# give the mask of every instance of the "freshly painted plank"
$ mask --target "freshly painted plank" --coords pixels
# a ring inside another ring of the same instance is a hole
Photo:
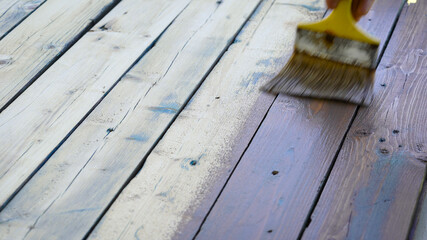
[[[367,108],[360,109],[344,143],[321,197],[313,212],[311,223],[304,233],[303,239],[405,239],[408,235],[417,201],[425,178],[427,157],[427,126],[424,121],[427,117],[427,54],[427,31],[426,1],[420,1],[404,8],[377,72],[376,96],[373,103]]]
[[[221,4],[211,0],[197,0],[190,3],[163,35],[153,48],[123,78],[117,85],[57,151],[41,169],[24,187],[0,214],[0,235],[21,236],[27,233],[27,238],[41,238],[52,237],[60,239],[67,238],[81,238],[85,235],[121,189],[177,113],[222,54],[258,4],[258,0],[246,1],[243,6],[240,1],[225,1]],[[155,233],[151,233],[151,239],[161,239]]]
[[[0,39],[24,19],[42,4],[47,0],[2,0],[0,3]]]
[[[241,141],[245,141],[247,146],[252,134],[239,135],[239,131],[245,127],[246,119],[251,116],[253,120],[248,126],[254,133],[269,105],[262,105],[266,109],[253,109],[260,94],[259,87],[276,72],[280,69],[286,59],[284,56],[292,51],[296,22],[319,18],[324,12],[323,1],[305,1],[306,7],[289,5],[284,1],[265,1],[260,7],[191,100],[148,157],[142,169],[125,189],[100,222],[90,239],[127,239],[135,236],[141,239],[191,239],[195,234],[209,209],[245,147],[243,143],[236,148],[232,146]],[[271,103],[274,97],[269,95],[262,95],[261,99]]]
[[[424,182],[424,186],[422,195],[420,197],[420,203],[419,201],[420,207],[419,212],[416,213],[416,218],[414,224],[414,231],[413,235],[411,239],[418,240],[423,240],[427,239],[427,182]]]
[[[37,169],[55,148],[63,140],[91,109],[132,65],[185,7],[190,0],[171,1],[173,0],[151,1],[125,0],[120,3],[89,32],[83,37],[0,115],[0,177],[0,205],[4,205],[8,200]]]
[[[355,106],[347,104],[336,102],[296,98],[280,95],[274,103],[212,210],[197,237],[199,239],[297,239],[319,189],[344,136],[355,110]],[[401,1],[378,0],[373,7],[372,12],[359,24],[385,41],[397,15]]]
[[[75,0],[49,0],[39,8],[8,34],[0,41],[0,112],[22,91],[38,77],[40,72],[44,70],[51,64],[79,38],[82,33],[109,10],[110,7],[114,6],[117,0],[101,0],[97,1]]]

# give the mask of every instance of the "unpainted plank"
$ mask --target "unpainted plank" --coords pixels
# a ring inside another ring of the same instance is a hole
[[[304,1],[305,7],[289,5],[284,1],[273,2],[269,0],[262,4],[197,92],[149,156],[140,172],[129,184],[114,203],[90,237],[92,239],[112,239],[121,238],[125,239],[133,237],[159,239],[191,239],[195,234],[213,202],[245,147],[243,143],[234,149],[235,142],[245,141],[247,146],[252,134],[240,135],[240,130],[245,127],[246,119],[251,116],[250,128],[253,134],[269,105],[262,105],[265,109],[253,109],[260,95],[259,87],[279,70],[286,59],[285,55],[292,51],[296,22],[311,20],[321,17],[324,12],[323,1]],[[262,95],[262,101],[271,103],[274,96]]]
[[[321,185],[344,136],[355,110],[355,105],[336,102],[297,98],[280,95],[274,103],[219,198],[200,230],[196,239],[297,239],[313,204],[316,198],[318,189]],[[399,10],[402,1],[377,0],[372,10],[360,23],[361,27],[372,32],[384,42],[386,39]]]
[[[427,157],[427,126],[424,121],[427,117],[427,70],[427,32],[426,1],[420,1],[404,8],[377,72],[376,94],[373,103],[367,108],[360,109],[344,143],[321,197],[311,217],[312,221],[304,233],[303,239],[403,239],[407,237],[418,198],[425,178]]]
[[[0,216],[0,235],[19,237],[26,234],[27,238],[81,238],[85,235],[114,198],[170,123],[193,92],[222,54],[258,4],[259,0],[249,0],[243,5],[238,1],[226,1],[221,4],[211,0],[198,0],[190,3],[162,36],[156,44],[122,79],[117,85],[54,154],[35,176],[31,179],[2,212]],[[150,232],[150,239],[161,239],[161,234],[173,233],[173,226],[169,227],[163,224],[163,232]]]
[[[85,30],[92,25],[94,20],[105,14],[106,11],[118,1],[116,0],[103,0],[97,1],[75,0],[49,0],[39,8],[8,34],[0,41],[0,112],[22,91],[35,80],[39,73],[47,68],[62,53],[67,50],[70,44],[74,43]]]
[[[1,39],[18,24],[36,9],[47,0],[2,0],[0,3],[0,39]]]
[[[0,115],[0,173],[0,206],[5,204],[8,200],[37,169],[54,149],[63,140],[91,109],[132,65],[150,46],[153,42],[187,5],[190,0],[181,0],[177,1],[165,0],[160,1],[154,0],[150,1],[126,0],[120,3],[89,32],[83,37]]]

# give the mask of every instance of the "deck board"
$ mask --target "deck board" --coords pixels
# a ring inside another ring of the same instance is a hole
[[[171,235],[176,239],[192,239],[199,227],[245,147],[242,143],[238,148],[234,148],[236,142],[241,141],[248,143],[267,109],[253,109],[260,94],[259,87],[280,69],[293,47],[293,39],[297,22],[318,19],[324,14],[323,2],[305,1],[308,7],[315,10],[310,11],[305,7],[289,5],[286,1],[279,1],[272,5],[273,1],[265,1],[245,27],[195,95],[149,156],[141,170],[125,189],[103,218],[90,238],[94,239],[115,238],[129,238],[135,235],[141,238],[169,239]],[[237,134],[245,125],[248,116],[253,120],[249,127],[253,132],[244,136]],[[266,98],[271,102],[274,97],[264,94],[262,98]]]
[[[374,101],[369,107],[360,109],[346,139],[320,199],[312,215],[312,222],[304,233],[303,239],[321,238],[376,239],[405,239],[408,235],[417,201],[425,178],[427,157],[427,126],[424,121],[427,117],[427,71],[427,58],[424,50],[427,45],[427,21],[418,20],[426,17],[427,2],[423,1],[410,5],[405,5],[389,45],[377,70],[377,81]]]
[[[325,12],[325,0],[105,0],[95,1],[73,0],[0,0],[0,239],[332,239],[427,239],[426,227],[427,119],[426,17],[427,1],[378,0],[358,25],[382,39],[380,48],[384,54],[377,69],[374,102],[366,108],[344,103],[264,94],[258,89],[282,68],[292,51],[296,23],[320,19]]]
[[[108,11],[110,7],[114,6],[117,0],[101,0],[97,1],[75,0],[64,1],[60,0],[49,0],[39,8],[8,34],[0,41],[0,82],[1,86],[0,91],[0,113],[44,71],[75,42],[79,39],[81,34],[85,32]]]
[[[423,240],[427,238],[427,181],[425,181],[424,184],[423,191],[421,194],[419,201],[419,207],[415,212],[415,217],[413,223],[413,230],[412,235],[410,235],[409,239],[418,240]]]
[[[42,4],[47,0],[2,0],[0,3],[0,39],[1,39],[22,21]]]
[[[0,207],[4,205],[38,168],[42,165],[45,160],[79,123],[116,83],[123,74],[135,63],[188,4],[189,0],[170,1],[166,0],[158,1],[149,1],[125,0],[121,2],[83,37],[7,108],[0,115],[0,149],[1,158],[0,163]]]
[[[244,235],[246,239],[266,238],[281,239],[296,239],[299,235],[324,180],[338,150],[343,137],[350,123],[356,107],[353,105],[335,102],[296,98],[280,95],[275,101],[225,188],[202,227],[197,239],[232,239]],[[360,24],[363,28],[373,32],[385,43],[387,39],[394,21],[400,9],[401,1],[378,0],[374,5],[371,13]],[[382,44],[381,49],[386,45]]]
[[[238,1],[229,1],[219,4],[211,0],[198,0],[190,3],[156,43],[154,47],[130,70],[107,96],[57,151],[50,157],[48,161],[7,206],[4,210],[0,221],[6,222],[0,229],[0,235],[17,236],[25,233],[31,228],[27,236],[31,238],[44,238],[48,236],[60,239],[65,237],[80,238],[85,235],[114,198],[128,179],[140,165],[142,160],[159,138],[200,83],[219,59],[259,2],[258,0],[247,1],[243,8]],[[78,223],[69,227],[68,222]]]

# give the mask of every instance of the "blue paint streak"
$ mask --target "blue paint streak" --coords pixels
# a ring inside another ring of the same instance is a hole
[[[269,59],[264,59],[259,61],[255,64],[258,65],[269,66],[271,64],[271,60]]]
[[[155,113],[154,119],[155,118],[156,118],[161,114],[176,114],[179,110],[181,108],[181,104],[177,103],[176,100],[176,94],[173,93],[165,97],[159,105],[159,106],[149,108],[151,111]]]
[[[256,63],[256,65],[261,66],[267,66],[265,67],[272,65],[277,66],[281,65],[280,66],[284,65],[285,61],[288,59],[287,56],[283,56],[283,57],[276,58],[272,58],[260,60]]]
[[[177,105],[179,104],[172,105],[174,104],[168,104],[170,105],[165,105],[157,107],[150,107],[150,110],[155,113],[162,114],[175,114],[177,113],[179,108],[177,108]]]
[[[130,140],[132,140],[141,142],[145,142],[149,140],[149,136],[148,136],[143,133],[139,134],[133,134],[129,137],[125,139]]]
[[[320,7],[310,6],[312,5],[298,4],[284,3],[280,3],[284,5],[294,6],[301,7],[305,8],[310,11],[318,11],[322,9]]]
[[[180,167],[185,170],[189,170],[189,162],[193,160],[190,158],[186,158],[181,162]]]
[[[248,79],[248,80],[241,83],[241,86],[247,88],[252,84],[253,85],[257,84],[257,83],[260,79],[262,77],[266,75],[265,73],[261,72],[256,72],[252,74]]]
[[[284,199],[281,197],[278,202],[278,206],[282,206],[284,203]]]
[[[135,239],[140,240],[139,235],[139,233],[138,235],[139,231],[143,229],[143,226],[141,226],[136,230],[134,235]]]
[[[358,192],[354,200],[354,209],[350,223],[348,237],[347,239],[361,239],[363,234],[364,239],[379,239],[383,236],[381,224],[385,223],[388,218],[395,217],[393,216],[388,216],[389,211],[394,199],[396,193],[396,189],[404,170],[405,159],[408,157],[402,152],[397,152],[390,155],[384,154],[377,148],[377,154],[378,158],[372,167],[370,177],[367,181],[369,184]],[[366,231],[360,231],[360,229],[366,229]],[[382,186],[378,184],[383,183]]]
[[[78,213],[90,211],[95,211],[101,209],[98,207],[96,208],[90,208],[76,209],[63,212],[59,213],[62,214]]]
[[[302,4],[304,5],[299,5],[309,10],[310,11],[318,11],[322,9],[319,7],[312,6],[306,5]]]
[[[158,185],[162,180],[163,177],[162,176],[156,184],[154,188],[154,192],[156,190]]]
[[[177,95],[174,93],[169,94],[167,97],[164,98],[163,102],[171,102],[175,101],[176,98],[177,100]]]
[[[167,197],[168,192],[162,192],[158,194],[156,195],[158,196]]]
[[[205,155],[203,152],[197,159],[191,158],[186,158],[181,162],[180,167],[185,170],[189,170],[191,168],[189,167],[194,167],[198,165],[199,165],[200,161]]]

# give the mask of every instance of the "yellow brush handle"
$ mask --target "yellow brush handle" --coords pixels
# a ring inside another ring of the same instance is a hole
[[[351,8],[352,0],[341,0],[336,8],[332,12],[328,17],[321,21],[314,23],[303,24],[299,24],[298,27],[299,28],[312,31],[321,32],[327,32],[338,37],[365,42],[371,44],[379,45],[380,41],[378,39],[371,36],[363,30],[356,25],[356,22],[352,15]]]

